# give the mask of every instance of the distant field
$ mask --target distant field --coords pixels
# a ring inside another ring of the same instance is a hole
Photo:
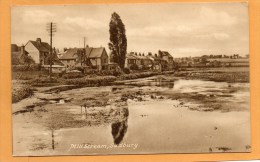
[[[233,63],[243,63],[247,62],[248,64],[249,60],[248,58],[233,59],[226,59],[220,58],[222,59],[218,58],[211,58],[206,60],[211,61],[216,61],[225,62],[230,63],[228,62]]]
[[[249,67],[222,67],[218,68],[185,68],[186,70],[191,71],[207,71],[222,72],[249,72]]]

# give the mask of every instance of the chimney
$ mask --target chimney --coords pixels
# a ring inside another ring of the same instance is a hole
[[[41,38],[37,38],[36,41],[36,42],[40,44],[41,42]]]
[[[155,54],[155,57],[157,57],[157,54]]]
[[[162,51],[159,50],[158,53],[160,58],[161,57],[162,59]]]
[[[21,54],[25,54],[25,47],[22,43],[21,50]]]

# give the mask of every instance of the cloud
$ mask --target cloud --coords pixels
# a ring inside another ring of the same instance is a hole
[[[44,10],[27,10],[26,12],[25,10],[23,17],[23,21],[26,23],[41,24],[45,23],[49,21],[51,21],[51,20],[55,15],[52,13],[48,11]]]
[[[179,25],[176,27],[177,31],[185,33],[187,32],[191,32],[192,30],[192,28],[184,25]]]
[[[202,7],[200,11],[200,21],[203,22],[204,25],[231,25],[236,23],[237,21],[236,17],[230,15],[226,12],[222,11],[218,11],[208,7]]]
[[[66,17],[63,21],[62,23],[66,26],[67,26],[68,29],[73,29],[73,27],[78,27],[87,29],[87,30],[100,28],[104,28],[108,25],[103,22],[95,20],[90,18],[78,17]]]
[[[45,24],[50,21],[56,22],[58,31],[55,35],[55,46],[62,48],[68,46],[79,46],[79,39],[82,43],[82,37],[86,35],[88,44],[94,46],[106,46],[109,41],[109,27],[110,15],[113,11],[119,13],[126,27],[126,33],[128,41],[128,50],[147,52],[147,51],[156,52],[160,49],[166,50],[189,56],[189,55],[207,53],[211,51],[219,52],[221,48],[224,51],[233,51],[229,49],[235,49],[244,53],[248,53],[248,16],[247,8],[238,3],[208,3],[186,4],[178,4],[174,3],[170,4],[153,5],[143,4],[127,5],[127,11],[125,5],[88,5],[48,6],[34,6],[18,7],[12,8],[12,43],[20,42],[25,44],[27,40],[41,37],[48,40]]]
[[[196,53],[204,51],[205,49],[194,48],[190,48],[186,47],[188,48],[176,48],[175,51],[177,53],[192,53],[190,52],[195,53]]]
[[[189,27],[184,25],[177,25],[174,23],[168,22],[168,23],[153,25],[145,26],[142,28],[133,28],[128,30],[127,35],[130,36],[136,36],[141,37],[139,36],[146,37],[152,37],[150,38],[157,37],[176,37],[183,36],[183,34],[187,34],[191,32],[192,32],[192,28]]]
[[[226,33],[210,33],[208,34],[196,35],[192,37],[203,40],[207,40],[211,39],[223,41],[229,39],[230,37],[230,35]]]
[[[230,38],[230,36],[228,34],[224,33],[213,33],[214,38],[218,40],[226,40]]]

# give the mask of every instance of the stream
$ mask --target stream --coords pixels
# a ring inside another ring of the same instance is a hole
[[[185,80],[181,79],[173,81],[166,81],[159,79],[149,78],[130,81],[117,86],[97,87],[93,87],[69,90],[60,93],[61,96],[71,96],[79,100],[87,94],[101,91],[105,93],[112,93],[114,87],[119,88],[123,91],[128,89],[151,93],[144,95],[141,101],[134,99],[128,99],[126,102],[127,111],[122,112],[117,120],[112,120],[103,124],[88,126],[56,129],[53,134],[55,149],[51,148],[50,140],[51,134],[36,123],[28,121],[27,126],[31,124],[34,129],[30,128],[26,129],[26,123],[21,121],[27,120],[25,113],[13,117],[14,123],[14,155],[67,155],[83,155],[106,154],[137,154],[160,153],[198,153],[221,152],[250,152],[250,111],[249,104],[250,102],[249,83],[231,83],[196,80]],[[80,109],[74,105],[79,102],[73,101],[71,103],[51,104],[52,108],[59,107],[66,107],[66,110],[73,114],[77,114],[80,119],[84,120],[84,115],[80,115]],[[24,149],[28,149],[32,145],[32,141],[28,137],[40,139],[33,142],[34,144],[40,141],[48,146],[38,149],[32,150],[25,152]],[[221,109],[214,110],[209,108],[201,109],[211,104],[220,105]],[[151,99],[150,94],[156,94],[157,97]],[[179,98],[173,98],[170,96],[180,96]],[[204,100],[210,103],[205,105]],[[194,96],[202,96],[199,98],[194,98]],[[29,131],[35,131],[31,135]],[[12,105],[19,106],[19,103]],[[93,107],[93,111],[98,110]],[[189,94],[195,94],[190,97]]]

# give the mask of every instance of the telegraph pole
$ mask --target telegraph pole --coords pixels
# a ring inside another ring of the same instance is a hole
[[[85,47],[86,49],[85,45],[85,41],[86,37],[83,37],[84,41],[83,54],[84,58],[83,56],[84,60],[85,65],[86,63],[86,51]]]
[[[49,34],[50,38],[50,50],[49,48],[50,52],[49,50],[50,56],[50,64],[49,75],[51,79],[52,71],[53,57],[52,41],[52,38],[54,34],[57,30],[56,23],[51,22],[47,24],[47,30]]]

